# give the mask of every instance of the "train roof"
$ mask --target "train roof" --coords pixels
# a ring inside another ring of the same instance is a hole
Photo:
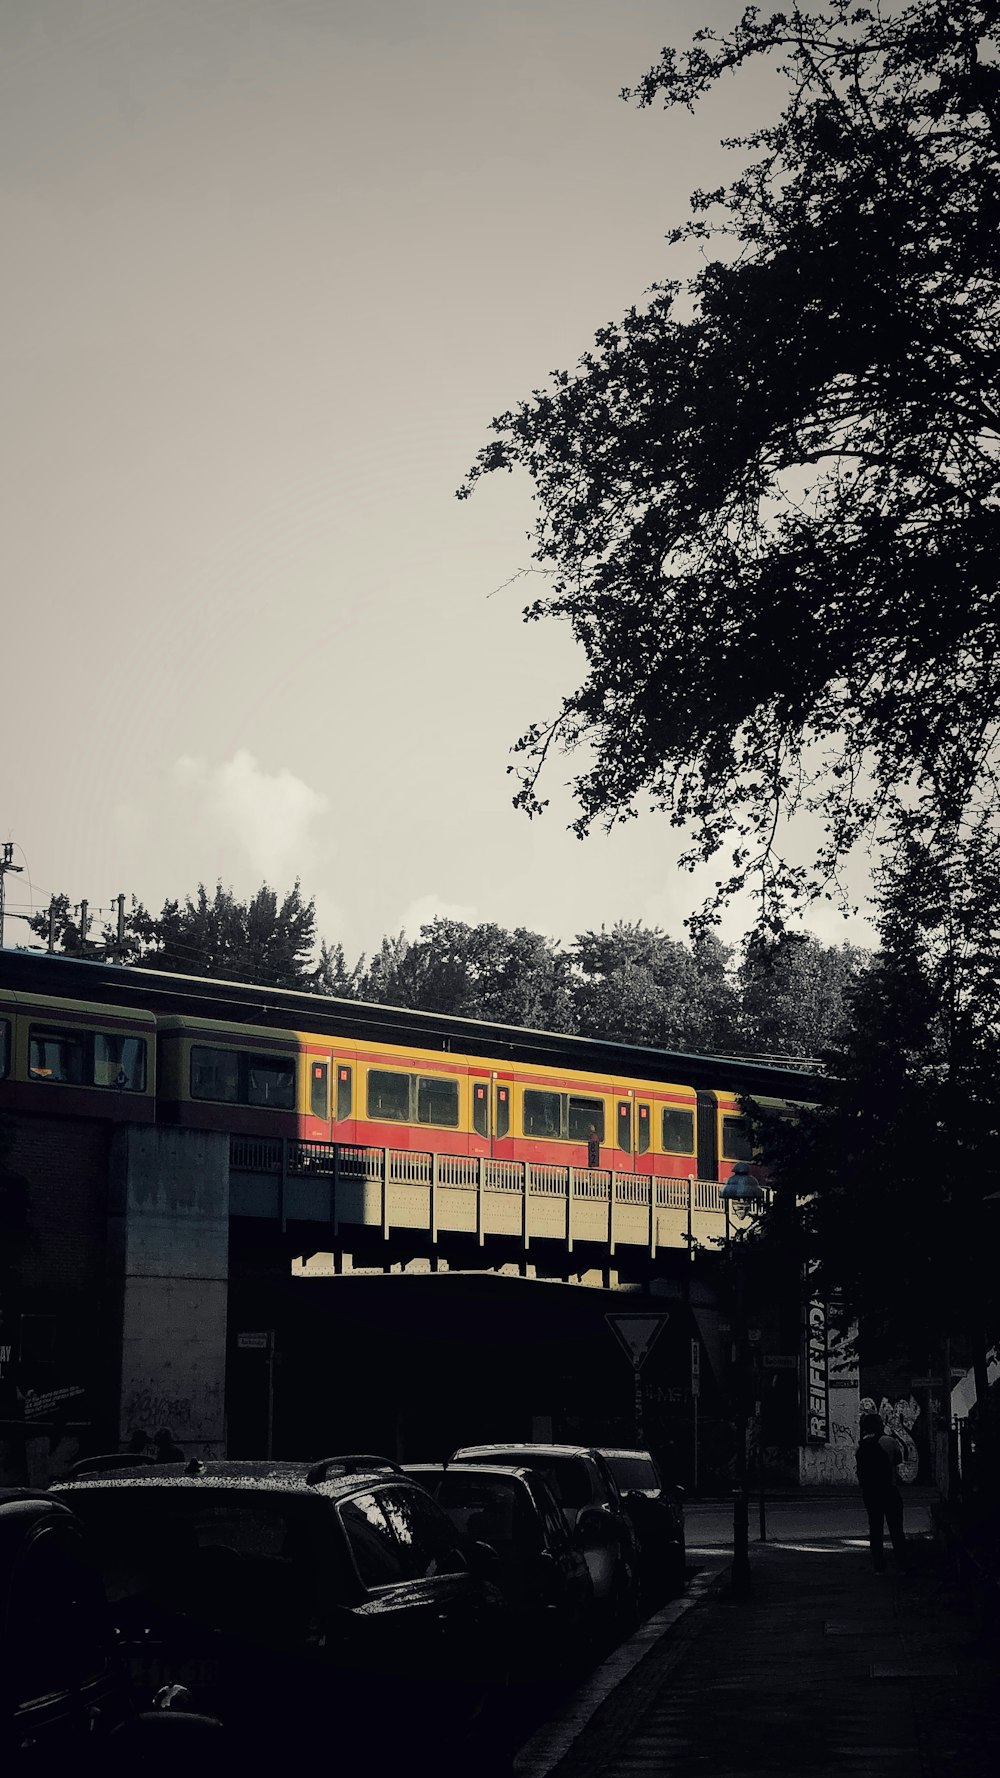
[[[392,1007],[271,986],[168,973],[150,968],[116,965],[47,953],[4,949],[0,954],[0,984],[13,989],[166,1013],[193,1015],[262,1026],[295,1027],[329,1035],[391,1043],[406,1041],[428,1049],[490,1055],[536,1065],[557,1064],[705,1089],[724,1086],[737,1093],[806,1102],[824,1099],[825,1078],[819,1068],[734,1057],[658,1049],[598,1038],[563,1034],[414,1009]]]

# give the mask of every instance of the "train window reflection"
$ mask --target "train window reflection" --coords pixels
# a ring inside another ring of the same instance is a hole
[[[237,1052],[194,1045],[191,1050],[190,1089],[192,1098],[213,1100],[229,1103],[239,1102],[239,1058]]]
[[[568,1100],[568,1136],[571,1141],[587,1141],[595,1136],[603,1143],[605,1131],[604,1104],[599,1100],[587,1099],[570,1096]]]
[[[377,1070],[369,1070],[367,1088],[367,1114],[371,1118],[393,1121],[407,1121],[409,1117],[409,1078],[407,1074]]]
[[[561,1134],[561,1102],[559,1094],[526,1089],[523,1098],[523,1128],[525,1136],[559,1138]]]
[[[146,1044],[144,1040],[106,1033],[96,1033],[94,1037],[93,1077],[94,1085],[128,1091],[143,1091],[146,1084]]]
[[[664,1109],[662,1116],[662,1144],[665,1152],[689,1155],[694,1152],[694,1117],[691,1111],[679,1109]]]
[[[417,1077],[417,1122],[424,1124],[431,1124],[457,1128],[459,1120],[459,1093],[457,1081],[441,1079],[437,1077]]]
[[[83,1084],[85,1077],[85,1050],[86,1042],[84,1034],[70,1031],[44,1031],[32,1027],[29,1038],[29,1077],[34,1080],[57,1082],[68,1084]]]
[[[272,1108],[285,1109],[295,1109],[295,1063],[291,1059],[279,1057],[263,1057],[251,1056],[249,1060],[247,1102],[252,1105],[265,1105]]]
[[[734,1161],[750,1161],[753,1157],[753,1152],[749,1120],[743,1118],[725,1117],[723,1121],[722,1140],[722,1153],[724,1159]]]

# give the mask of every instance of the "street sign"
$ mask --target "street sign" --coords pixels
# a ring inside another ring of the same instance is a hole
[[[943,1376],[939,1373],[935,1375],[923,1375],[910,1378],[911,1388],[936,1389],[945,1387]],[[964,1372],[959,1375],[965,1376]]]
[[[666,1313],[657,1314],[627,1313],[623,1314],[606,1314],[605,1318],[636,1370],[641,1367],[659,1334],[669,1318]]]
[[[241,1350],[268,1350],[270,1335],[266,1332],[240,1332],[237,1337],[237,1347]]]
[[[799,1362],[797,1355],[783,1354],[764,1354],[762,1361],[764,1368],[779,1370],[796,1370]]]
[[[693,1399],[698,1399],[700,1395],[700,1377],[694,1374],[691,1380],[691,1394]]]

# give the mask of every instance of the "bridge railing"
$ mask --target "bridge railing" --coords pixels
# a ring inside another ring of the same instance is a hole
[[[655,1177],[649,1174],[344,1143],[233,1136],[230,1140],[230,1169],[242,1183],[235,1188],[235,1214],[280,1215],[282,1220],[327,1221],[335,1225],[379,1225],[386,1236],[392,1228],[428,1229],[434,1241],[442,1230],[474,1234],[481,1243],[493,1235],[515,1236],[527,1244],[532,1237],[605,1245],[613,1251],[617,1242],[660,1248],[715,1244],[727,1229],[720,1183],[691,1177]]]

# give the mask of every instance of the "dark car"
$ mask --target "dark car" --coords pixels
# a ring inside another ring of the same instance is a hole
[[[650,1452],[641,1449],[601,1448],[601,1452],[620,1489],[625,1507],[633,1523],[638,1541],[640,1569],[644,1590],[649,1597],[683,1592],[686,1580],[686,1556],[683,1490],[667,1478]]]
[[[529,1468],[508,1466],[421,1464],[405,1466],[406,1472],[432,1493],[462,1538],[489,1545],[499,1557],[495,1578],[511,1606],[513,1625],[514,1677],[523,1684],[571,1671],[587,1647],[593,1621],[593,1590],[587,1562],[572,1536],[567,1520],[542,1474]]]
[[[126,1674],[118,1658],[111,1618],[83,1528],[69,1507],[48,1495],[24,1489],[3,1489],[0,1496],[0,1770],[20,1778],[47,1778],[79,1768],[109,1774],[138,1770],[153,1773],[181,1764],[191,1774],[217,1769],[225,1756],[225,1736],[219,1724],[188,1713],[139,1712],[133,1704]]]
[[[617,1486],[604,1458],[593,1448],[543,1443],[511,1443],[462,1447],[453,1453],[448,1464],[503,1464],[529,1468],[542,1476],[562,1509],[577,1544],[584,1555],[591,1577],[595,1607],[607,1633],[621,1634],[633,1627],[639,1598],[638,1559],[635,1535]]]
[[[314,1464],[199,1462],[127,1470],[55,1485],[52,1492],[70,1501],[94,1541],[122,1645],[140,1694],[171,1678],[184,1684],[197,1705],[220,1718],[237,1743],[236,1766],[258,1768],[287,1755],[290,1734],[302,1747],[327,1748],[341,1770],[360,1760],[368,1774],[394,1770],[399,1759],[439,1753],[497,1765],[502,1747],[492,1720],[505,1692],[509,1613],[500,1591],[473,1570],[476,1554],[463,1551],[449,1519],[424,1490],[389,1463],[367,1473],[348,1457]]]

